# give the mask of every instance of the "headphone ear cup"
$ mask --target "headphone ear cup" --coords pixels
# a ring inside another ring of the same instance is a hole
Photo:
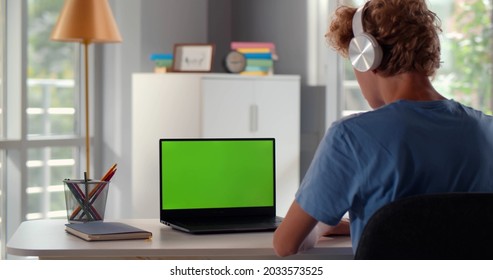
[[[364,72],[376,69],[380,64],[382,59],[383,53],[381,48],[377,41],[374,37],[364,32],[354,37],[350,42],[349,49],[349,58],[351,62],[353,67],[360,72]]]

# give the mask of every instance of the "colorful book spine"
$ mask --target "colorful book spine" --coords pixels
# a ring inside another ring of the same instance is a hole
[[[269,53],[244,53],[245,58],[248,59],[267,59],[272,60],[272,55],[269,51]]]
[[[267,59],[246,59],[246,66],[258,66],[265,67],[270,68],[268,67],[273,67],[273,60]]]
[[[159,60],[172,60],[173,58],[173,54],[151,54],[150,56],[150,60],[154,60],[152,61]]]
[[[271,53],[271,50],[267,48],[237,48],[236,50],[239,52],[246,54],[247,53],[262,53],[266,54]]]
[[[269,72],[261,71],[244,71],[239,73],[241,74],[239,75],[252,76],[265,76],[270,75]]]
[[[231,49],[235,50],[239,48],[266,48],[275,53],[275,47],[274,43],[270,42],[231,42],[230,47],[231,45]]]
[[[246,66],[244,71],[249,72],[262,72],[269,73],[271,71],[271,67],[252,66]]]

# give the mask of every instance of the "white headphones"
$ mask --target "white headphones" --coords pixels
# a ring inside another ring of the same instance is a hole
[[[363,25],[363,14],[366,4],[358,8],[352,19],[352,26],[354,37],[350,42],[349,49],[349,57],[353,67],[360,72],[364,72],[376,69],[380,65],[382,58],[382,50],[376,39],[370,34],[364,32]]]

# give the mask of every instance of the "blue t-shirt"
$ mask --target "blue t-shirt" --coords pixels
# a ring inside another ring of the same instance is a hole
[[[493,192],[493,118],[452,100],[434,101],[407,101],[401,100],[372,111],[348,117],[332,124],[321,143],[296,195],[296,200],[307,213],[316,219],[329,225],[336,225],[345,213],[349,211],[353,249],[355,251],[364,227],[371,216],[381,207],[399,198],[426,193],[455,192]]]

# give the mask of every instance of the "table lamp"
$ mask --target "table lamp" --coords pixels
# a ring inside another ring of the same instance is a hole
[[[86,171],[89,178],[90,166],[90,141],[89,118],[89,89],[88,60],[88,50],[89,44],[94,43],[122,42],[122,39],[107,0],[66,0],[60,15],[51,35],[51,40],[70,42],[80,42],[84,47],[85,88],[85,111],[86,133]]]

